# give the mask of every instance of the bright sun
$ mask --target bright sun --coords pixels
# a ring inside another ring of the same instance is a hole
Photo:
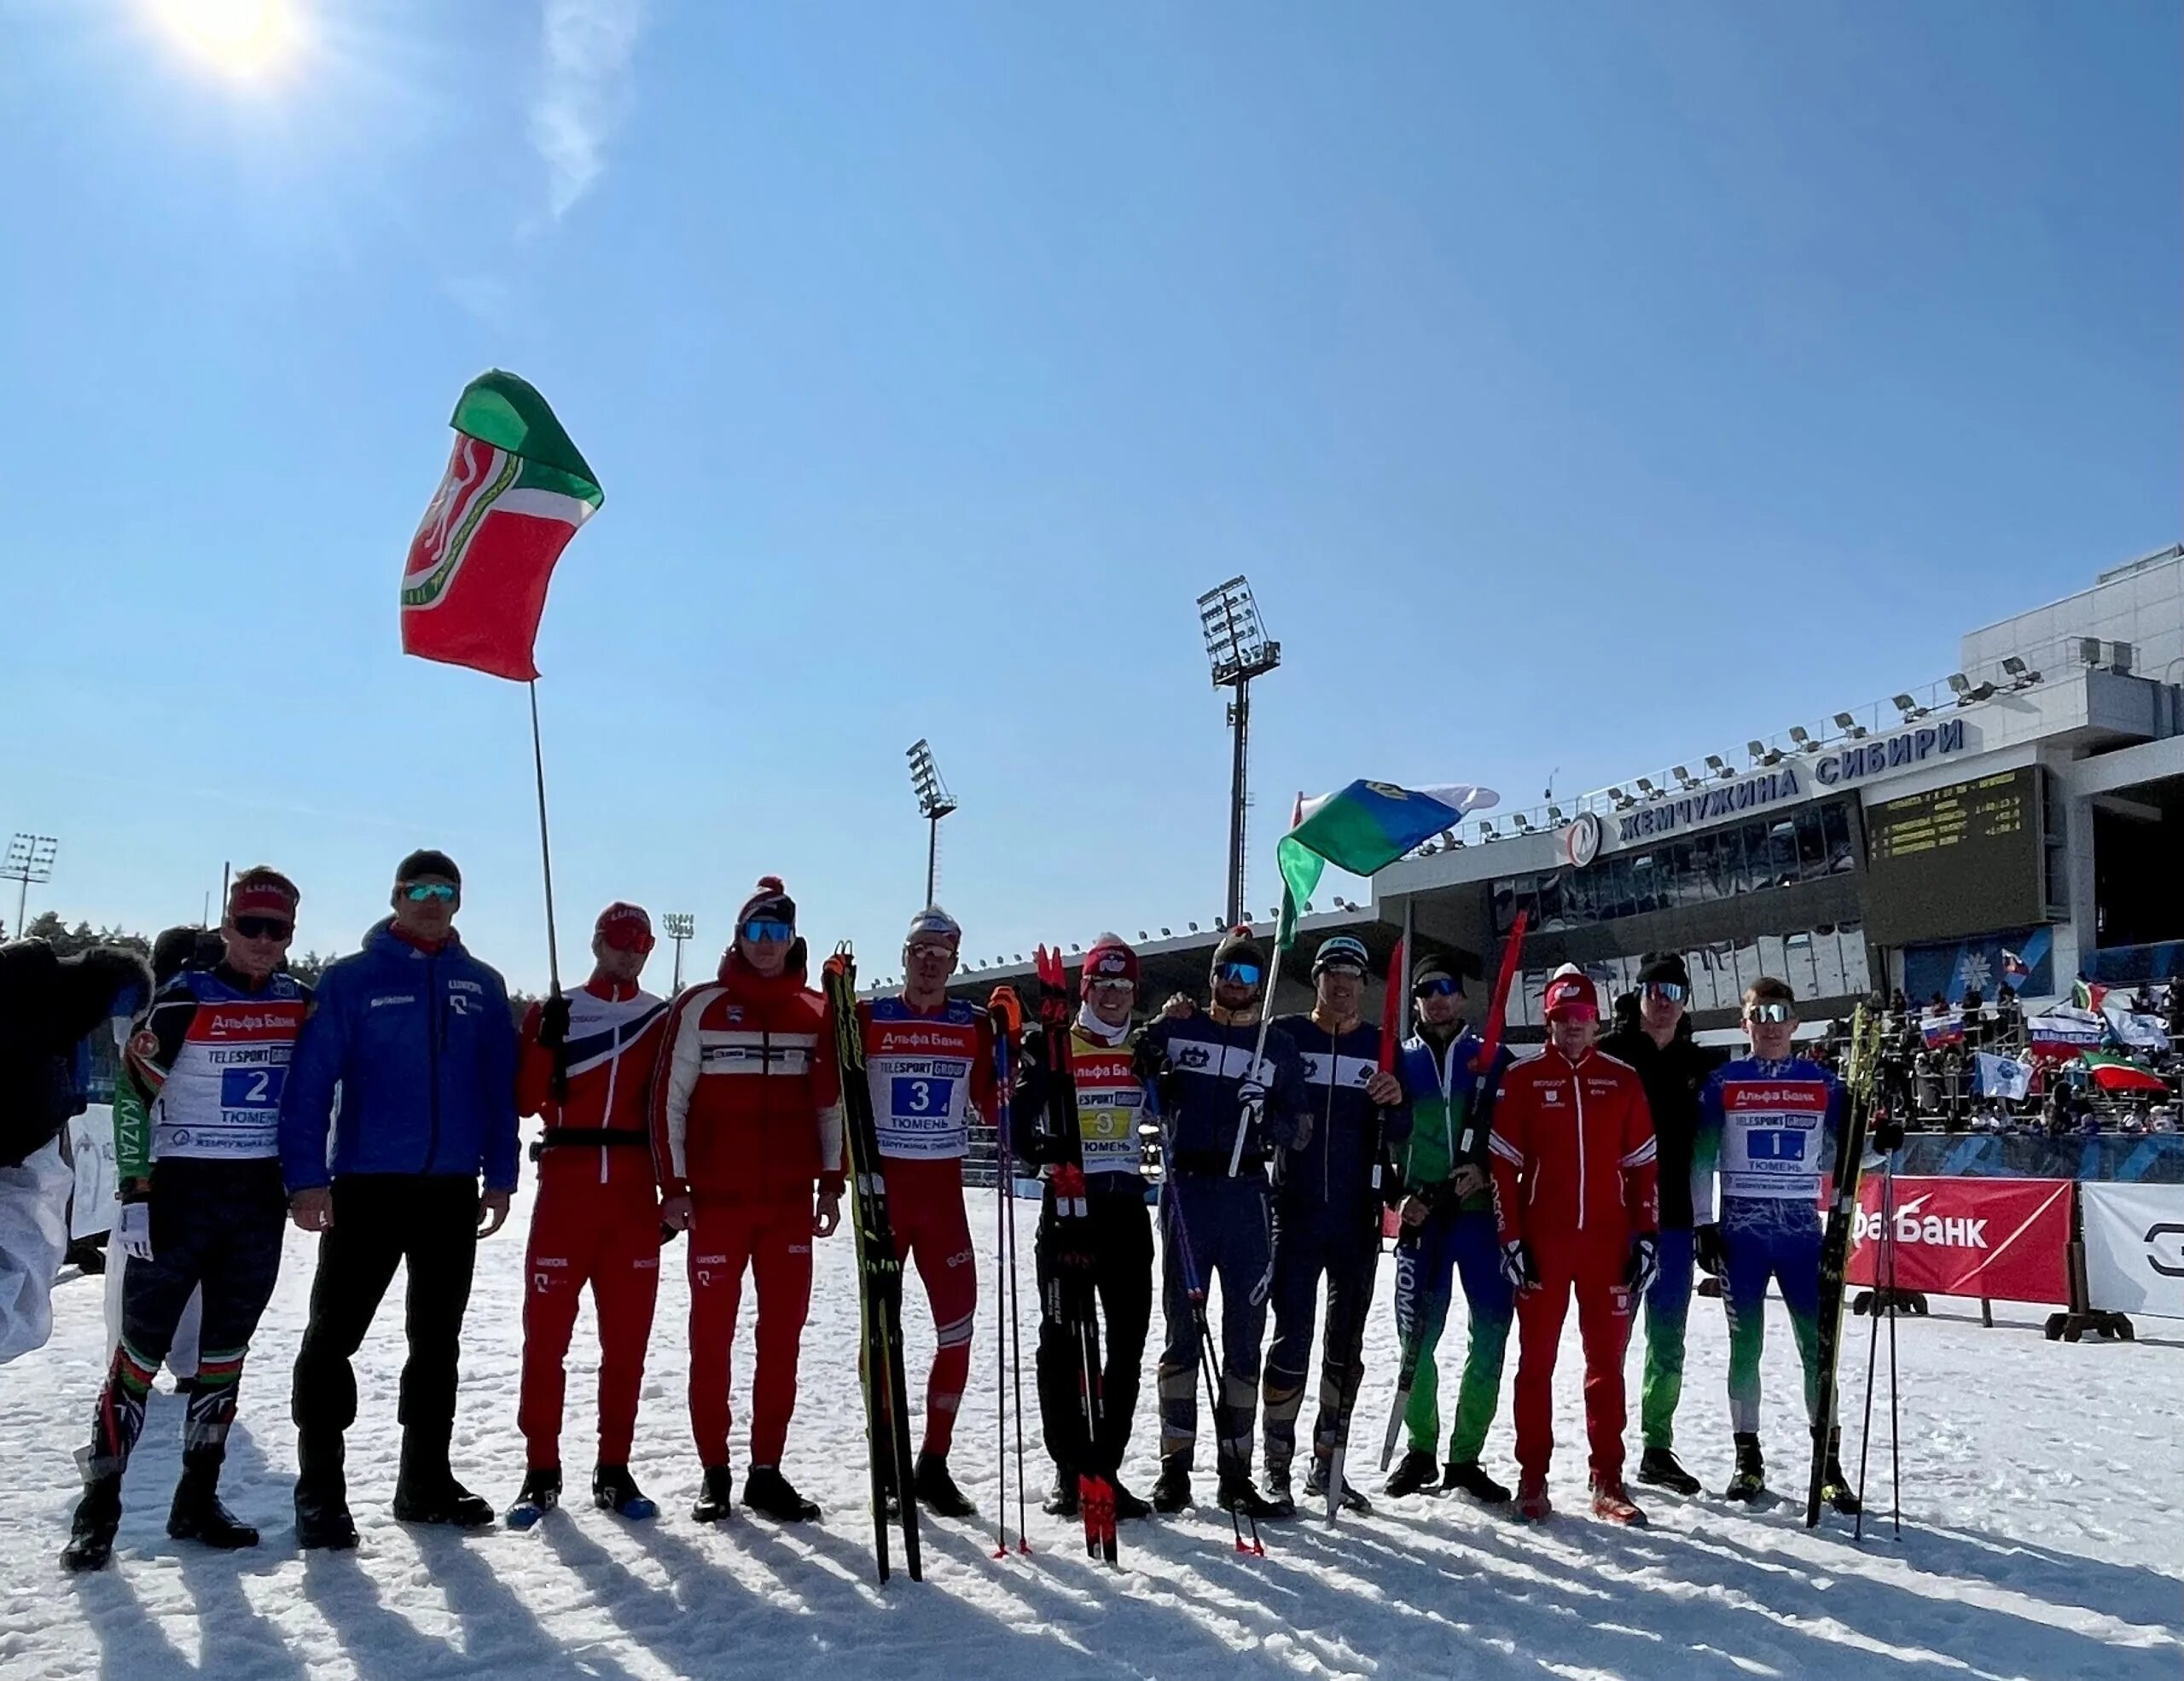
[[[292,9],[287,0],[153,0],[153,9],[170,32],[230,73],[245,76],[263,70],[282,56],[294,34]]]

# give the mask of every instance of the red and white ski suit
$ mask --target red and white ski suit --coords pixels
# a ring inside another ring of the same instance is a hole
[[[1620,1485],[1626,1417],[1623,1366],[1633,1298],[1625,1281],[1634,1239],[1657,1230],[1656,1145],[1652,1120],[1639,1077],[1629,1066],[1593,1049],[1574,1062],[1550,1044],[1542,1055],[1513,1064],[1505,1072],[1492,1116],[1491,1161],[1500,1241],[1525,1241],[1542,1283],[1517,1294],[1521,1347],[1514,1393],[1517,1457],[1526,1482],[1543,1481],[1552,1454],[1552,1384],[1561,1333],[1574,1286],[1585,1360],[1584,1399],[1592,1473],[1602,1482]]]
[[[799,1355],[811,1290],[816,1189],[839,1196],[843,1188],[839,1078],[822,998],[805,986],[800,941],[790,968],[778,977],[760,977],[731,948],[716,980],[688,988],[673,1003],[663,1038],[651,1104],[654,1153],[665,1194],[691,1195],[689,1405],[693,1437],[707,1469],[729,1464],[730,1357],[745,1269],[754,1274],[758,1306],[751,1444],[752,1466],[779,1466],[795,1400]]]
[[[535,1149],[540,1182],[528,1241],[520,1422],[532,1469],[558,1469],[565,1387],[564,1363],[584,1287],[592,1288],[600,1337],[598,1463],[625,1466],[629,1459],[657,1290],[660,1239],[656,1185],[645,1104],[667,1005],[655,996],[595,977],[570,998],[566,1099],[557,1103],[551,1094],[555,1054],[538,1042],[543,1006],[532,1003],[522,1024],[517,1076],[518,1111],[543,1118],[544,1135]]]

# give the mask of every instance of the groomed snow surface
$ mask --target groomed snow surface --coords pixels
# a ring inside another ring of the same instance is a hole
[[[0,1370],[0,1675],[48,1678],[435,1681],[460,1677],[654,1681],[665,1677],[1012,1678],[1247,1676],[1791,1678],[2176,1678],[2184,1673],[2184,1325],[2148,1320],[2137,1344],[2045,1342],[2035,1309],[2005,1310],[1989,1330],[1965,1303],[1901,1325],[1905,1530],[1889,1536],[1885,1457],[1869,1480],[1884,1520],[1856,1544],[1844,1520],[1807,1534],[1799,1498],[1756,1512],[1637,1490],[1654,1527],[1625,1533],[1585,1516],[1574,1315],[1560,1381],[1554,1521],[1531,1531],[1451,1498],[1380,1500],[1374,1517],[1269,1526],[1265,1558],[1238,1557],[1217,1509],[1123,1527],[1119,1571],[1086,1560],[1066,1524],[1031,1513],[1032,1555],[995,1562],[993,1195],[970,1193],[982,1283],[977,1358],[953,1465],[988,1521],[925,1524],[926,1582],[874,1582],[849,1234],[822,1242],[787,1471],[828,1509],[823,1523],[785,1529],[739,1514],[713,1530],[688,1518],[698,1475],[683,1416],[686,1244],[669,1248],[634,1469],[663,1515],[634,1526],[589,1507],[592,1341],[589,1310],[577,1329],[564,1457],[576,1503],[526,1533],[412,1530],[392,1520],[401,1282],[360,1358],[362,1413],[348,1448],[359,1550],[303,1556],[288,1509],[295,1458],[287,1391],[312,1278],[313,1242],[291,1230],[287,1268],[245,1376],[224,1492],[265,1534],[255,1552],[223,1556],[165,1536],[183,1404],[160,1387],[131,1473],[115,1562],[103,1574],[72,1580],[55,1565],[77,1490],[73,1462],[104,1363],[100,1280],[73,1277],[58,1288],[52,1344]],[[515,1422],[526,1196],[507,1230],[480,1249],[455,1453],[457,1475],[504,1508],[525,1469]],[[1695,1302],[1680,1444],[1693,1470],[1717,1490],[1730,1470],[1720,1304]],[[1778,1486],[1801,1498],[1804,1460],[1794,1353],[1779,1305],[1769,1320],[1767,1434]],[[1353,1458],[1370,1489],[1392,1385],[1391,1263],[1383,1261]],[[1868,1334],[1862,1319],[1846,1332],[1847,1453],[1854,1475]],[[1143,1492],[1154,1477],[1153,1347],[1127,1478]],[[932,1341],[915,1279],[908,1311],[915,1407]],[[748,1294],[735,1357],[740,1475],[751,1354]],[[1019,1204],[1025,1350],[1032,1341],[1031,1204]],[[1513,1482],[1507,1391],[1486,1463]],[[1201,1450],[1199,1493],[1211,1499],[1210,1455]],[[1034,1496],[1045,1477],[1031,1420]]]

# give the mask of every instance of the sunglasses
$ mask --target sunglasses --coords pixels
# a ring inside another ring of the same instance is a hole
[[[1745,1018],[1747,1022],[1763,1024],[1780,1024],[1791,1022],[1796,1019],[1793,1008],[1791,1004],[1778,1001],[1768,1001],[1751,1004],[1745,1009]]]
[[[293,923],[279,918],[257,916],[241,916],[233,919],[232,926],[239,936],[253,939],[287,940],[293,935]]]
[[[1685,1002],[1688,995],[1688,989],[1681,984],[1664,981],[1647,982],[1641,990],[1645,995],[1664,1002],[1681,1004]]]
[[[1437,977],[1417,984],[1413,989],[1413,998],[1443,998],[1461,995],[1461,984],[1449,977]]]
[[[408,884],[403,890],[404,898],[413,903],[437,902],[451,904],[459,898],[459,889],[455,886],[444,883],[419,883]]]
[[[792,923],[777,920],[753,918],[741,924],[741,934],[745,939],[753,944],[786,943],[795,936]]]
[[[1088,993],[1105,995],[1110,997],[1134,994],[1136,984],[1126,979],[1094,979],[1086,985]]]
[[[649,954],[655,944],[654,937],[648,931],[633,924],[617,923],[601,931],[601,937],[608,947],[621,952],[640,955]]]
[[[1260,983],[1263,972],[1260,965],[1239,962],[1229,962],[1217,965],[1215,972],[1217,978],[1236,984],[1255,986]]]

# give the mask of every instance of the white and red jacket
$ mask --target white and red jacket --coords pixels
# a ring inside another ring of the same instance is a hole
[[[1523,1238],[1535,1245],[1578,1242],[1615,1249],[1658,1229],[1656,1141],[1641,1078],[1629,1066],[1593,1049],[1574,1062],[1550,1044],[1542,1055],[1511,1065],[1503,1074],[1493,1113],[1490,1150],[1497,1223],[1501,1242]]]
[[[518,1114],[540,1115],[545,1123],[543,1145],[560,1173],[578,1157],[595,1161],[599,1183],[653,1179],[647,1099],[668,1006],[658,997],[595,976],[569,998],[570,1023],[564,1053],[568,1079],[566,1097],[557,1102],[552,1095],[555,1053],[538,1041],[544,1005],[531,1003],[521,1025],[516,1081]],[[579,1144],[568,1133],[589,1135]]]
[[[785,1203],[810,1199],[815,1186],[838,1195],[843,1187],[839,1076],[824,1000],[805,985],[799,943],[798,960],[779,977],[758,976],[730,949],[715,980],[689,987],[673,1003],[667,1017],[650,1100],[653,1152],[663,1192],[729,1203]]]

